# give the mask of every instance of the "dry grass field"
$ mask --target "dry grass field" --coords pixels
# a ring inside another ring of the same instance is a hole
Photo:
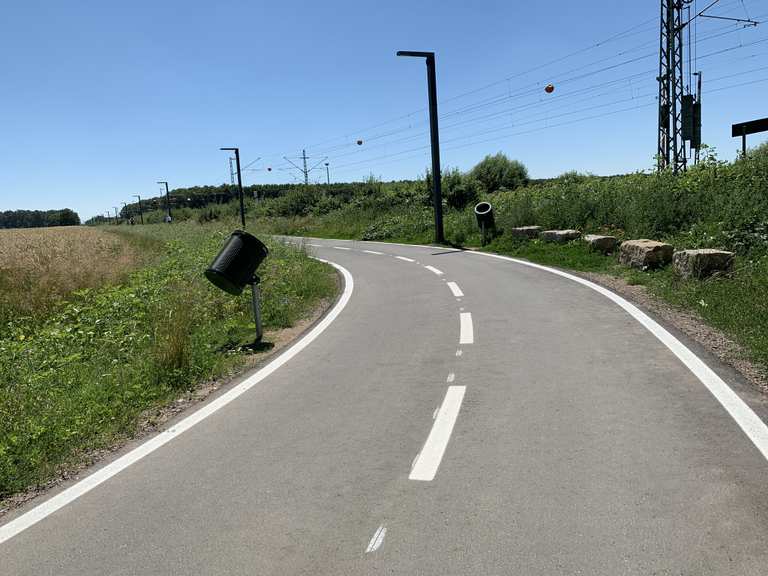
[[[140,264],[140,251],[134,242],[130,242],[123,236],[92,227],[55,227],[47,228],[0,230],[0,322],[9,314],[32,315],[45,312],[54,303],[74,291],[83,288],[91,288],[118,281]]]

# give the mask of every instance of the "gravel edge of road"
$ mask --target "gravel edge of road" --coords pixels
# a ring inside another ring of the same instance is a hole
[[[61,470],[57,475],[45,483],[28,489],[0,501],[0,522],[10,513],[66,483],[79,481],[95,466],[112,457],[116,457],[129,446],[136,444],[161,431],[171,422],[181,418],[205,401],[226,390],[258,370],[299,339],[325,317],[338,301],[343,293],[343,277],[339,271],[334,269],[337,288],[335,297],[321,300],[308,316],[289,328],[265,332],[264,336],[274,339],[274,347],[259,355],[248,358],[238,370],[222,378],[201,382],[190,390],[184,392],[175,400],[165,405],[148,410],[143,414],[137,431],[132,435],[120,438],[108,447],[90,451],[84,455],[79,463]]]
[[[722,331],[709,325],[700,317],[692,312],[673,305],[650,293],[645,286],[628,284],[623,278],[592,272],[570,271],[575,274],[612,290],[653,314],[682,333],[712,354],[719,360],[736,371],[748,382],[763,394],[768,396],[768,373],[755,363],[750,360],[747,351]]]

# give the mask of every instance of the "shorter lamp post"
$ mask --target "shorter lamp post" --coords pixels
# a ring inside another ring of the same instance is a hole
[[[167,181],[158,181],[157,184],[164,184],[166,193],[166,199],[167,217],[167,221],[170,222],[172,218],[171,213],[171,207],[169,197],[169,187]]]
[[[143,226],[144,222],[143,217],[143,212],[140,195],[132,195],[137,198],[138,198],[138,205],[140,217],[140,221]]]
[[[330,183],[329,168],[329,164],[330,163],[326,162],[324,164],[326,168],[327,180],[327,184],[329,185]]]
[[[239,148],[235,147],[223,147],[219,150],[226,151],[234,151],[235,155],[237,173],[238,189],[239,193],[240,209],[241,223],[244,229],[245,227],[245,217],[244,200],[242,182],[240,162],[239,152]]]

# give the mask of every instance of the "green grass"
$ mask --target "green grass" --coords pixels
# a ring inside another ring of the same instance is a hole
[[[502,254],[526,259],[541,264],[558,267],[592,272],[611,273],[617,268],[615,260],[590,250],[581,242],[571,242],[562,245],[538,240],[527,241],[517,240],[506,235],[496,239],[487,246],[485,250]]]
[[[749,352],[750,357],[764,367],[768,367],[768,301],[765,297],[768,292],[768,255],[748,257],[737,257],[733,274],[728,277],[714,277],[703,281],[682,279],[676,276],[671,269],[650,273],[635,273],[636,283],[642,283],[654,294],[677,306],[695,311],[708,323],[730,335]]]
[[[226,225],[189,223],[125,228],[120,231],[125,241],[154,251],[149,263],[117,284],[77,290],[43,316],[19,316],[7,321],[0,337],[0,498],[47,480],[62,468],[78,463],[88,451],[106,446],[135,432],[144,411],[161,406],[201,381],[233,372],[244,360],[249,351],[242,346],[253,333],[248,291],[237,298],[212,287],[201,275],[232,228]],[[271,253],[258,272],[262,279],[263,321],[266,331],[290,326],[336,292],[337,282],[333,269],[308,257],[304,252],[268,241]]]

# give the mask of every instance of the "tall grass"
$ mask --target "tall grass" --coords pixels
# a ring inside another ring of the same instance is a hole
[[[63,298],[75,290],[96,287],[123,279],[143,262],[142,254],[148,253],[134,243],[118,235],[94,228],[78,227],[59,227],[30,229],[0,230],[0,325],[5,324],[12,316],[44,314]]]

